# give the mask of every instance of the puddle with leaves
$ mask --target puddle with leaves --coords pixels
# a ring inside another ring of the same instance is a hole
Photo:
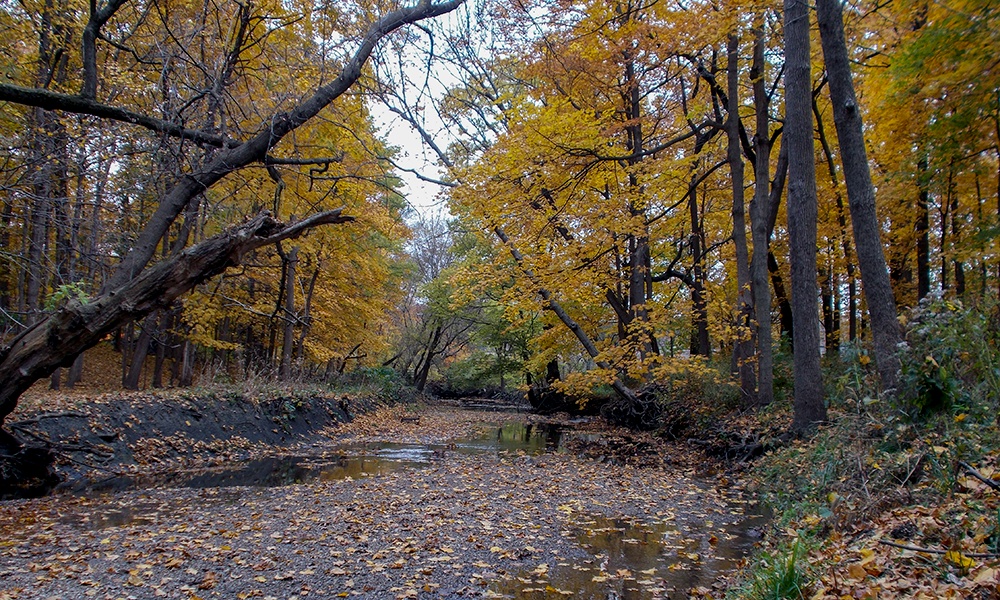
[[[558,563],[553,569],[544,563],[533,569],[523,571],[491,587],[489,597],[522,600],[546,600],[570,597],[581,599],[622,600],[687,599],[691,589],[710,586],[722,574],[734,570],[759,538],[759,529],[770,519],[768,515],[748,509],[745,517],[737,523],[717,527],[710,521],[703,521],[695,532],[685,532],[675,524],[666,522],[643,523],[628,519],[593,515],[578,517],[567,534],[575,537],[577,543],[594,556],[590,560]]]
[[[338,447],[321,455],[269,457],[216,467],[178,470],[150,474],[109,477],[101,480],[79,480],[64,487],[75,494],[87,495],[153,488],[224,488],[241,486],[274,487],[319,481],[366,477],[410,469],[424,468],[440,460],[446,460],[450,452],[466,454],[515,452],[538,454],[559,450],[563,442],[569,438],[590,435],[567,431],[556,425],[510,422],[502,425],[487,428],[481,436],[460,440],[448,445],[391,443],[385,442]]]

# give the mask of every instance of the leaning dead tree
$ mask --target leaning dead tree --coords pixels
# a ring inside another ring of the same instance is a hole
[[[129,123],[168,136],[215,148],[206,164],[181,175],[157,201],[157,208],[97,296],[86,303],[71,302],[22,331],[0,354],[0,426],[16,407],[20,395],[34,382],[71,363],[78,354],[97,343],[110,331],[169,303],[201,282],[239,263],[242,256],[256,248],[300,235],[314,227],[351,220],[339,210],[318,213],[290,225],[282,224],[266,213],[149,266],[163,236],[196,198],[228,175],[247,166],[266,164],[271,158],[269,154],[285,137],[312,119],[355,84],[378,42],[401,27],[450,12],[462,4],[465,0],[420,0],[416,5],[389,12],[368,27],[336,78],[319,88],[288,111],[268,116],[255,134],[244,140],[236,140],[103,103],[96,99],[96,56],[94,45],[103,37],[100,30],[128,0],[109,0],[102,6],[92,1],[90,19],[82,36],[83,84],[78,94],[62,94],[45,89],[0,84],[0,102]],[[0,450],[15,452],[19,445],[13,437],[0,430]]]

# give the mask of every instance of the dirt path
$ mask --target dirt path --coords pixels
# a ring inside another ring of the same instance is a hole
[[[737,492],[723,490],[683,474],[660,469],[614,466],[562,452],[533,455],[523,452],[465,454],[443,448],[428,466],[359,479],[316,480],[307,484],[272,487],[136,490],[91,498],[63,496],[0,503],[0,598],[303,598],[310,597],[413,598],[494,597],[539,598],[687,598],[690,590],[705,593],[721,570],[730,569],[753,541],[747,532]],[[438,443],[472,434],[484,424],[528,417],[429,409],[417,415],[394,409],[371,414],[331,433],[332,443],[384,440],[403,442]]]

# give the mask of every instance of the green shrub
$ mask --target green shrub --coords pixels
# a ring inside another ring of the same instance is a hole
[[[967,307],[957,300],[925,300],[910,314],[905,341],[900,351],[901,375],[897,399],[898,408],[912,420],[924,420],[936,414],[949,412],[964,413],[974,412],[994,414],[1000,395],[1000,352],[994,314],[997,309]]]

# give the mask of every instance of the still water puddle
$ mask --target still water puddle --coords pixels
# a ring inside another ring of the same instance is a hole
[[[553,569],[536,568],[522,572],[493,586],[492,596],[522,600],[553,600],[558,598],[640,600],[689,598],[689,590],[700,586],[709,587],[720,575],[737,568],[739,561],[746,556],[758,538],[757,530],[770,518],[763,514],[748,514],[737,522],[717,527],[705,522],[694,531],[686,532],[675,524],[662,522],[644,523],[628,519],[597,516],[577,518],[569,529],[579,545],[593,555],[591,559],[558,563]]]
[[[473,454],[515,452],[534,454],[558,451],[565,440],[586,435],[568,432],[554,425],[510,422],[500,426],[490,427],[479,437],[463,439],[447,445],[387,443],[363,444],[339,447],[318,456],[289,456],[264,458],[216,467],[180,470],[142,475],[109,477],[102,480],[80,480],[64,487],[72,492],[85,495],[151,488],[225,488],[242,486],[261,487],[275,487],[321,481],[352,479],[426,467],[446,458],[449,453]]]

